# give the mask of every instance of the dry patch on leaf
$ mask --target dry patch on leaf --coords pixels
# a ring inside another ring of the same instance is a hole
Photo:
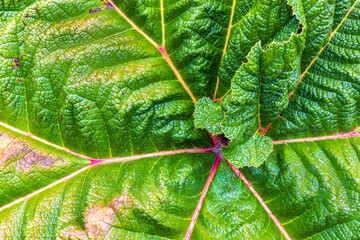
[[[138,204],[137,200],[129,195],[130,194],[125,193],[115,198],[106,206],[100,205],[96,205],[92,207],[86,212],[85,217],[85,231],[77,229],[72,226],[65,229],[61,234],[61,238],[66,239],[101,239],[106,238],[106,235],[111,228],[114,223],[116,215],[115,214],[123,215],[126,212],[122,212],[122,210],[131,209]]]
[[[111,207],[96,205],[88,210],[85,216],[85,226],[86,232],[90,239],[96,239],[105,237],[106,233],[110,230],[112,224],[114,223],[115,213]]]
[[[62,239],[68,239],[84,240],[88,239],[87,234],[86,235],[85,231],[77,229],[72,226],[70,226],[61,232],[60,237]]]
[[[0,163],[4,163],[11,159],[18,157],[25,154],[31,150],[24,142],[16,138],[15,138],[8,134],[2,134],[0,137]]]
[[[123,209],[133,208],[133,207],[138,205],[138,203],[135,198],[131,197],[130,195],[125,193],[125,194],[120,195],[120,196],[115,198],[110,202],[109,206],[116,212],[118,212],[122,210]]]
[[[15,138],[8,134],[2,134],[0,137],[0,164],[4,163],[10,160],[17,161],[17,165],[20,170],[24,171],[28,171],[35,166],[43,168],[49,168],[53,166],[55,162],[62,159],[62,157],[55,158],[37,150],[33,150],[26,142],[19,139]]]
[[[38,167],[44,168],[48,168],[52,167],[55,162],[62,159],[61,157],[55,158],[54,158],[51,156],[47,156],[38,152],[38,151],[35,151],[35,150],[28,153],[18,161],[18,168],[24,171],[27,171],[36,165]]]

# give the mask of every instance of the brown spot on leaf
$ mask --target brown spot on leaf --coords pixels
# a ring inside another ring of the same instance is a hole
[[[85,226],[86,232],[90,239],[95,239],[104,238],[106,234],[110,229],[110,228],[114,221],[115,215],[115,214],[112,208],[100,205],[95,205],[97,206],[92,207],[86,212],[85,219]]]
[[[53,166],[54,162],[58,161],[58,160],[62,159],[61,157],[57,158],[56,159],[50,156],[47,156],[38,152],[34,150],[25,155],[20,159],[19,160],[17,164],[19,169],[23,171],[27,171],[36,166],[38,167],[45,168],[49,168]]]
[[[89,10],[89,14],[90,14],[102,11],[102,8],[101,10],[98,6],[98,8],[92,9]]]
[[[71,226],[67,228],[60,233],[60,238],[63,239],[88,239],[87,235],[84,231],[74,228],[76,227]]]
[[[131,197],[129,194],[125,193],[115,198],[109,203],[109,206],[116,212],[117,212],[123,209],[128,209],[138,205],[138,203],[135,198]]]
[[[24,171],[28,171],[35,166],[43,168],[51,168],[56,161],[62,160],[62,157],[55,158],[37,150],[33,150],[25,141],[15,138],[8,134],[2,134],[0,137],[0,164],[6,162],[10,160],[12,161],[16,161],[17,166],[20,170]]]
[[[16,64],[12,66],[11,65],[12,69],[19,68],[20,68],[20,64],[19,63],[20,59],[18,58],[12,58],[8,59],[11,60]]]
[[[12,137],[11,135],[7,134],[2,134],[0,138],[0,163],[4,163],[11,159],[18,157],[30,151],[30,150],[26,145],[26,144],[18,139]]]

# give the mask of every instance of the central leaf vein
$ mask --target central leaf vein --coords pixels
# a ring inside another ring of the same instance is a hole
[[[162,47],[160,46],[151,38],[144,32],[134,23],[110,0],[109,1],[109,2],[120,15],[137,31],[143,36],[153,45],[160,51],[163,57],[171,68],[175,74],[177,76],[178,80],[189,95],[194,103],[198,102],[197,101],[197,100],[192,92],[185,82],[180,73],[172,62],[165,49],[164,30],[165,26],[163,20],[163,8],[161,7],[162,17],[163,41],[163,45]],[[161,2],[161,6],[162,6],[162,0]]]

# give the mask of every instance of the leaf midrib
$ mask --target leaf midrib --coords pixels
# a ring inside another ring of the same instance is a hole
[[[198,101],[197,100],[187,84],[186,84],[179,71],[178,71],[173,63],[170,58],[165,49],[165,29],[163,9],[163,2],[162,0],[160,1],[161,5],[162,26],[162,30],[163,46],[159,46],[155,41],[144,32],[121,11],[112,1],[113,0],[107,0],[121,16],[133,27],[133,29],[137,31],[143,36],[153,45],[160,51],[163,57],[166,61],[175,74],[181,84],[192,100],[194,104]]]
[[[329,38],[327,42],[320,50],[316,57],[312,60],[307,68],[301,74],[299,80],[295,86],[294,85],[294,90],[292,90],[289,94],[289,102],[293,100],[294,99],[290,98],[296,91],[302,80],[306,75],[309,71],[313,65],[319,58],[321,54],[326,48],[330,43],[334,36],[340,28],[352,11],[359,1],[360,0],[356,0],[353,4],[348,10],[346,14],[338,25],[332,33],[331,33]],[[302,140],[309,141],[313,141],[317,138],[315,137],[314,137],[313,140],[310,140],[312,138],[294,139],[290,139],[290,141],[286,140],[279,141],[275,141],[275,145],[276,144],[291,142],[304,141]],[[270,123],[269,127],[270,127],[275,124],[272,124],[279,119],[282,113],[282,111],[278,116],[274,122]],[[357,131],[360,129],[358,127],[356,130],[355,130],[351,132]],[[336,136],[339,136],[343,134],[340,134]],[[305,140],[306,139],[307,139],[309,140]]]
[[[223,50],[222,56],[220,61],[220,65],[223,60],[226,53],[227,48],[232,28],[237,24],[233,25],[232,24],[233,18],[235,10],[236,4],[236,0],[233,0],[233,4],[232,6],[230,18],[228,26],[227,35],[226,34],[225,44]],[[213,101],[217,100],[216,99],[217,92],[219,85],[220,78],[218,73],[216,85],[213,97]]]
[[[103,159],[92,159],[86,156],[91,163],[68,175],[44,187],[37,190],[30,194],[20,198],[4,206],[0,207],[0,212],[5,209],[7,209],[19,203],[27,200],[59,184],[64,183],[83,172],[90,169],[95,166],[122,162],[133,161],[145,158],[166,156],[167,155],[183,154],[188,153],[212,153],[219,154],[215,148],[217,147],[211,147],[209,148],[178,149],[167,151],[157,152],[123,157]],[[234,168],[233,169],[235,172],[245,183],[250,190],[260,202],[263,207],[277,226],[283,235],[287,239],[291,239],[282,225],[278,220],[272,213],[260,196],[255,190],[247,179],[243,179],[241,172]],[[273,141],[273,144],[286,144],[289,142],[294,142],[313,141],[335,139],[353,137],[360,137],[360,135],[356,132],[360,130],[360,126],[353,131],[346,133],[333,136],[313,138],[293,139],[286,140],[280,141]],[[38,138],[30,134],[26,134],[22,131],[9,126],[13,129],[10,130],[17,130],[17,133],[36,139]],[[65,151],[63,148],[54,144],[50,143],[49,145],[54,146],[59,149]],[[80,155],[67,149],[69,153]],[[203,192],[203,201],[205,198],[206,192]],[[48,144],[47,140],[42,140],[43,143]],[[195,225],[192,226],[190,225],[189,229],[193,229]],[[7,125],[0,122],[1,126]],[[202,202],[200,203],[200,210],[201,208]]]
[[[331,32],[330,36],[327,42],[320,50],[316,57],[312,59],[312,60],[308,66],[300,76],[300,78],[293,91],[290,92],[289,97],[294,93],[299,85],[302,81],[302,80],[309,71],[313,65],[319,58],[321,54],[326,48],[330,43],[334,36],[338,31],[343,24],[359,1],[360,0],[355,0],[354,4],[349,8],[346,14],[338,25],[333,32]]]
[[[26,200],[35,196],[54,186],[64,182],[91,168],[96,166],[109,164],[114,163],[121,163],[138,160],[146,158],[157,157],[172,155],[192,153],[213,153],[214,149],[212,147],[208,148],[202,148],[182,149],[178,149],[166,151],[157,152],[142,154],[123,157],[112,158],[104,159],[92,159],[87,157],[90,162],[89,164],[70,174],[62,178],[57,180],[52,183],[33,192],[10,203],[1,207],[0,208],[0,212],[3,210],[8,208],[16,204]],[[60,146],[57,147],[61,148]]]

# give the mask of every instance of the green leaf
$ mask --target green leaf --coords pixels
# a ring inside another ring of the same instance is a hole
[[[289,93],[294,89],[299,77],[299,68],[301,53],[304,44],[302,35],[292,35],[289,40],[280,44],[274,42],[269,45],[264,52],[259,43],[253,47],[248,56],[248,62],[241,66],[232,79],[231,91],[224,99],[221,104],[209,103],[210,99],[199,101],[194,114],[196,126],[204,127],[214,134],[224,133],[226,137],[231,140],[230,147],[224,149],[224,157],[234,164],[236,167],[251,166],[259,166],[265,160],[272,150],[271,139],[261,136],[257,134],[258,130],[274,121],[283,110],[287,107],[289,100]],[[203,106],[205,104],[211,104],[211,110]],[[223,117],[221,117],[221,112],[224,112]]]
[[[116,5],[138,26],[156,42],[160,46],[165,48],[172,61],[194,93],[198,97],[209,95],[215,85],[222,54],[226,39],[227,30],[232,8],[232,1],[196,1],[192,0],[158,1],[153,0],[149,1],[141,2],[137,0],[115,0]]]
[[[10,131],[0,126],[0,206],[10,203],[17,199],[48,185],[53,182],[74,172],[89,164],[89,161],[58,150],[33,140]]]
[[[211,99],[207,98],[202,98],[197,102],[195,106],[194,117],[195,118],[194,123],[197,128],[205,128],[215,135],[223,133],[222,132],[221,127],[221,123],[224,117],[220,104],[212,101]]]
[[[223,156],[230,161],[234,166],[239,167],[252,166],[257,167],[261,165],[267,158],[273,149],[271,138],[263,136],[257,133],[245,142],[241,144],[234,144],[230,143],[230,146],[223,148],[222,151]]]
[[[359,39],[359,5],[358,1],[336,2],[333,15],[333,19],[329,18],[330,26],[325,28],[322,21],[315,21],[312,25],[316,32],[324,31],[324,36],[320,35],[316,37],[316,42],[324,42],[321,49],[317,51],[316,56],[311,63],[306,65],[303,70],[296,89],[291,97],[292,100],[289,105],[282,113],[282,117],[275,121],[273,126],[270,130],[269,135],[275,139],[284,139],[314,136],[332,135],[335,133],[352,131],[360,125],[358,116],[359,86],[358,87],[359,79],[360,50]],[[351,8],[353,4],[355,8]]]
[[[1,0],[0,5],[0,239],[186,239],[319,239],[357,239],[360,233],[359,216],[359,171],[360,141],[358,112],[360,99],[360,1],[301,0],[174,0],[113,0]]]
[[[247,187],[234,173],[227,165],[224,161],[220,166],[217,174],[214,180],[206,198],[198,220],[194,233],[194,239],[272,239],[274,240],[283,239],[280,232],[260,204]]]
[[[263,0],[259,1],[248,1],[244,4],[240,1],[234,1],[235,5],[233,9],[233,18],[231,23],[229,24],[228,41],[226,48],[223,55],[219,73],[219,88],[217,92],[217,96],[220,97],[224,95],[230,86],[232,78],[243,62],[247,62],[246,58],[251,49],[257,42],[261,41],[261,45],[265,48],[265,46],[273,42],[277,42],[280,43],[289,39],[292,33],[297,31],[300,27],[299,22],[287,2],[282,0]]]
[[[242,169],[247,177],[289,233],[292,239],[356,239],[359,232],[359,206],[358,202],[359,182],[359,168],[360,138],[347,138],[349,139],[333,140],[303,143],[293,143],[286,145],[276,145],[274,151],[264,165],[258,168],[246,168]],[[283,239],[280,233],[254,196],[224,162],[220,167],[207,196],[198,220],[194,234],[195,239]]]
[[[186,154],[178,156],[168,156],[153,158],[147,158],[133,162],[124,163],[94,167],[83,172],[71,179],[65,180],[28,200],[14,205],[0,212],[0,237],[5,238],[22,239],[20,238],[43,239],[49,236],[60,239],[123,239],[127,237],[145,239],[158,239],[162,238],[181,239],[190,221],[193,209],[196,205],[203,186],[210,169],[213,155],[200,154]]]
[[[258,169],[252,168],[246,170],[246,174],[250,180],[283,225],[295,240],[308,238],[313,239],[329,238],[338,239],[356,239],[359,232],[359,214],[358,194],[360,190],[359,185],[359,166],[360,141],[358,137],[345,139],[298,143],[293,143],[286,145],[279,145],[275,146],[274,152],[266,163]]]
[[[107,10],[89,14],[92,9],[103,8],[101,1],[59,1],[43,1],[29,6],[11,19],[1,31],[0,38],[0,51],[2,56],[0,68],[0,86],[2,90],[0,101],[0,120],[3,122],[59,145],[96,158],[105,158],[165,150],[176,147],[190,147],[201,138],[201,133],[193,130],[192,113],[194,108],[190,98],[156,47],[151,44],[114,10]]]

